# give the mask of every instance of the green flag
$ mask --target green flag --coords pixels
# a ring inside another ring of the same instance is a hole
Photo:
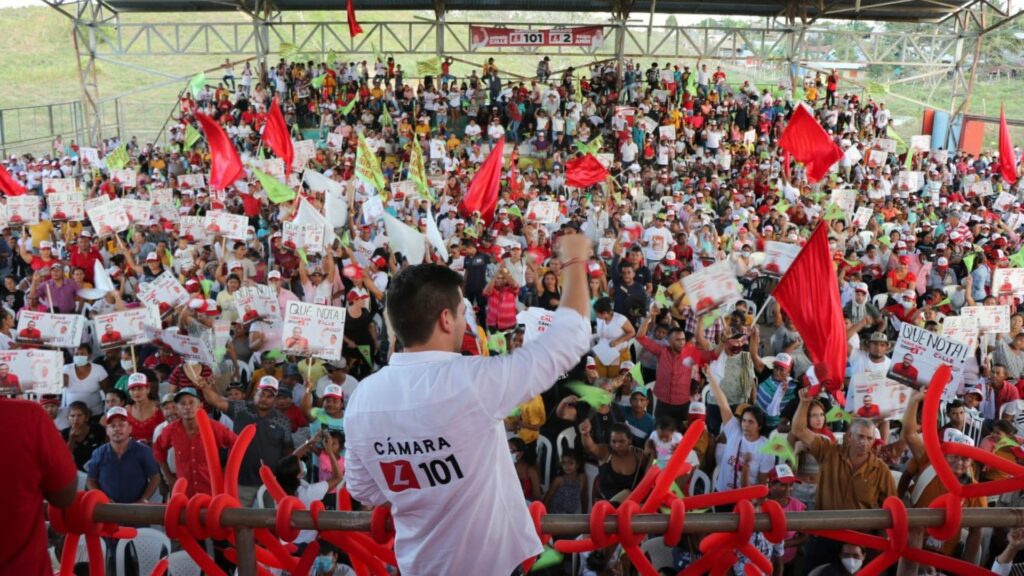
[[[200,72],[191,79],[189,83],[189,87],[191,91],[194,98],[198,98],[199,95],[205,86],[206,82],[206,77],[204,72]]]
[[[722,314],[721,309],[717,308],[712,311],[704,315],[701,324],[701,329],[707,330]]]
[[[603,145],[603,137],[599,135],[588,143],[584,143],[576,140],[575,145],[581,154],[598,154]]]
[[[205,279],[200,281],[201,288],[206,298],[210,298],[211,293],[213,285],[213,281],[211,280]]]
[[[419,143],[418,138],[414,138],[411,147],[409,170],[409,179],[416,184],[419,195],[423,198],[433,203],[435,200],[430,188],[425,167],[423,152]]]
[[[189,123],[186,127],[184,138],[184,146],[186,150],[191,149],[198,140],[202,137],[201,133],[193,124]]]
[[[834,405],[826,415],[826,422],[831,423],[840,421],[851,422],[853,418],[851,414],[845,411],[838,405]]]
[[[317,90],[321,89],[324,84],[326,78],[326,74],[322,74],[313,78],[311,81],[311,86]]]
[[[330,64],[336,63],[339,59],[338,53],[334,50],[329,50],[327,57],[327,63]]]
[[[665,286],[659,285],[654,298],[657,305],[664,309],[671,308],[673,303],[667,298],[666,294],[666,290]]]
[[[549,546],[545,546],[543,551],[529,571],[534,572],[544,570],[561,565],[565,556]]]
[[[790,206],[786,201],[782,200],[775,204],[774,209],[781,214],[785,214],[788,210]]]
[[[963,262],[969,274],[973,269],[975,260],[977,256],[977,253],[973,252],[968,254],[963,257]]]
[[[827,208],[823,219],[827,221],[832,220],[841,220],[845,219],[846,215],[844,211],[836,204],[830,204]]]
[[[370,345],[359,345],[358,348],[360,353],[363,357],[369,366],[373,365]]]
[[[305,249],[301,248],[296,250],[296,253],[303,265],[308,265],[308,258]]]
[[[994,452],[1004,448],[1016,448],[1020,447],[1020,443],[1016,439],[1011,436],[1003,436],[996,444],[993,450]]]
[[[125,144],[122,144],[106,155],[104,160],[108,169],[117,170],[123,169],[130,162],[130,157],[127,152]]]
[[[421,76],[428,75],[441,75],[441,62],[439,57],[434,57],[425,60],[417,61],[417,71]]]
[[[359,101],[359,95],[355,94],[352,100],[345,105],[345,106],[340,109],[341,114],[348,115],[352,111],[354,107]]]
[[[768,439],[770,440],[759,448],[759,453],[772,455],[790,462],[791,466],[795,468],[797,465],[796,456],[792,448],[789,444],[784,434],[778,434]]]
[[[279,53],[282,59],[289,61],[296,57],[300,56],[299,49],[297,45],[287,42],[281,42],[279,50]]]
[[[389,110],[389,106],[385,103],[382,107],[382,111],[381,115],[380,120],[381,125],[385,127],[389,127],[393,125],[394,122]]]
[[[358,134],[358,144],[356,160],[356,177],[365,183],[374,187],[381,196],[386,196],[386,184],[381,169],[378,158],[366,141],[362,133]]]
[[[269,200],[274,203],[277,204],[294,200],[296,193],[289,186],[270,175],[254,167],[253,172],[266,192]]]
[[[582,401],[595,408],[603,406],[610,405],[612,401],[612,394],[602,388],[576,381],[568,384],[568,388]]]
[[[520,209],[517,205],[513,204],[506,207],[509,215],[518,219],[522,219],[522,214]]]
[[[340,239],[342,245],[347,247],[351,247],[351,240],[350,235],[348,229],[345,229]]]
[[[487,341],[488,349],[493,353],[497,355],[502,355],[506,353],[507,349],[507,343],[505,334],[502,332],[497,332],[488,336]]]
[[[638,386],[643,387],[645,384],[643,377],[641,364],[637,363],[628,371],[630,375]]]

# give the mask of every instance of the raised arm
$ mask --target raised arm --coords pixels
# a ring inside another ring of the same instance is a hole
[[[726,395],[721,388],[717,379],[709,368],[704,368],[704,374],[711,387],[712,391],[721,413],[722,422],[723,426],[729,422],[734,416]]]
[[[811,399],[807,397],[806,387],[798,391],[800,401],[796,412],[793,418],[792,434],[807,446],[811,446],[815,440],[816,434],[807,426],[807,416]]]
[[[585,450],[596,458],[601,463],[610,456],[610,449],[608,445],[595,443],[590,434],[592,429],[591,421],[587,420],[580,423],[579,427],[581,440]]]
[[[901,429],[900,436],[906,443],[915,458],[922,458],[925,454],[925,448],[923,440],[918,428],[918,421],[917,414],[918,408],[924,396],[923,391],[916,391],[911,397],[904,413],[903,424]]]

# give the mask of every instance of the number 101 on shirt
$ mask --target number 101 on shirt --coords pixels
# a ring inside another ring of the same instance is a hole
[[[430,487],[448,485],[453,479],[462,479],[464,475],[458,462],[454,455],[450,455],[444,458],[432,460],[414,465],[407,460],[402,460],[380,463],[382,473],[390,490],[400,492],[410,489],[420,489],[421,485],[416,470],[420,470]]]

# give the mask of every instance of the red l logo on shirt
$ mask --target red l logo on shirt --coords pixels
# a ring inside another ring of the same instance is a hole
[[[395,492],[401,492],[410,489],[421,489],[412,465],[408,460],[399,460],[392,462],[380,462],[381,470],[389,489]]]

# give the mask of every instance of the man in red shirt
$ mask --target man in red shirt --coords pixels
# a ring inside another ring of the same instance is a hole
[[[873,404],[873,398],[869,395],[865,395],[862,401],[862,405],[857,411],[857,417],[866,418],[874,420],[880,418],[880,410],[878,406]]]
[[[53,573],[48,555],[46,529],[42,512],[43,498],[51,505],[64,509],[73,503],[77,489],[77,473],[71,454],[52,421],[38,404],[26,401],[1,399],[0,404],[0,433],[5,438],[17,438],[18,442],[4,442],[0,452],[3,462],[18,472],[0,475],[0,508],[14,520],[0,524],[0,574],[14,574],[26,576],[49,576]]]
[[[92,236],[91,232],[87,230],[83,230],[80,234],[76,244],[69,249],[69,263],[72,268],[80,268],[84,271],[86,280],[90,283],[94,283],[94,263],[97,262],[103,263],[103,259],[98,249],[92,245]]]
[[[174,397],[178,409],[179,419],[167,425],[153,445],[154,456],[160,466],[168,485],[173,486],[179,476],[188,480],[187,494],[191,496],[198,493],[212,494],[212,487],[210,483],[210,472],[204,452],[196,418],[197,412],[203,408],[196,388],[186,387],[179,390]],[[237,439],[236,435],[218,422],[210,421],[217,447],[222,449],[231,447]],[[176,471],[172,473],[167,463],[168,451],[173,448],[175,452]]]
[[[18,333],[18,340],[25,340],[40,341],[42,337],[41,332],[36,326],[34,321],[29,321],[27,326]]]
[[[905,353],[902,362],[892,365],[892,373],[895,379],[911,386],[916,386],[918,375],[918,369],[913,364],[913,356]]]
[[[691,397],[693,369],[710,361],[713,357],[712,353],[702,351],[692,344],[687,345],[684,330],[677,328],[670,330],[668,337],[668,345],[664,346],[647,337],[647,332],[651,323],[660,311],[654,306],[641,324],[636,339],[646,350],[658,357],[654,394],[658,401],[655,410],[655,418],[666,415],[674,419],[682,430],[688,420]]]

